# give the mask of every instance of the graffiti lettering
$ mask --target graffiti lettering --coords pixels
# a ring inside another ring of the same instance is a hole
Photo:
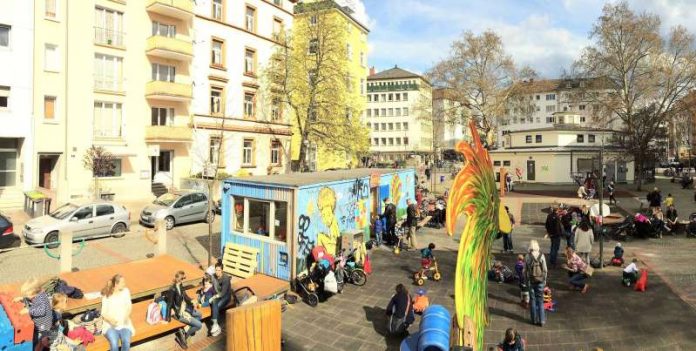
[[[300,271],[304,270],[306,268],[307,260],[312,250],[316,244],[315,241],[310,239],[306,234],[306,233],[310,226],[311,220],[308,216],[300,215],[298,219],[298,243],[299,247],[298,252],[298,258],[297,256],[298,263],[297,270]]]
[[[364,179],[360,178],[359,178],[354,181],[354,182],[350,190],[351,195],[357,200],[357,199],[361,199],[368,196],[369,192],[369,188],[368,184]]]

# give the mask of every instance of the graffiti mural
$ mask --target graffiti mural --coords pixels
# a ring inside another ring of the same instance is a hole
[[[311,253],[312,248],[315,246],[315,241],[310,239],[306,234],[311,222],[310,218],[304,215],[300,215],[298,219],[298,250],[297,259],[298,267],[306,267],[308,257]]]

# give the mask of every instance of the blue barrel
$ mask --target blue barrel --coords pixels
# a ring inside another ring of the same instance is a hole
[[[419,335],[418,333],[410,335],[409,336],[402,340],[401,344],[400,345],[400,351],[417,351],[417,347]]]
[[[4,351],[9,349],[9,347],[14,346],[14,330],[8,317],[1,304],[0,307],[0,351]]]
[[[418,344],[417,351],[448,351],[450,348],[450,343],[451,315],[447,309],[440,305],[430,305],[423,313],[420,324]]]

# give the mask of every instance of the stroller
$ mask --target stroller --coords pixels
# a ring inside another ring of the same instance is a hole
[[[317,293],[319,288],[319,284],[314,282],[308,273],[304,273],[295,278],[294,290],[299,293],[305,302],[312,307],[316,307],[319,302],[319,297]]]

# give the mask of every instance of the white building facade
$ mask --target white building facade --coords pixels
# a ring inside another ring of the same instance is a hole
[[[30,190],[33,185],[32,155],[33,151],[33,76],[34,10],[33,1],[0,1],[0,192],[0,209],[21,206],[23,199],[22,191]]]
[[[285,30],[292,27],[294,0],[252,0],[244,2],[219,0],[196,1],[194,25],[194,57],[192,67],[193,86],[192,123],[194,138],[191,154],[193,174],[212,175],[217,167],[218,174],[223,173],[231,175],[261,175],[286,172],[289,168],[289,154],[291,131],[287,114],[278,102],[265,97],[262,79],[264,67],[272,55],[282,44]]]
[[[367,106],[364,114],[367,126],[370,131],[370,150],[374,162],[402,161],[415,154],[430,155],[433,150],[432,89],[430,83],[422,77],[414,73],[396,67],[368,76],[367,91]]]
[[[433,144],[437,154],[441,157],[447,154],[451,154],[459,141],[471,141],[471,134],[468,128],[468,117],[469,113],[468,108],[462,105],[456,98],[452,96],[451,92],[444,88],[433,89],[432,98],[432,112],[434,136]]]

